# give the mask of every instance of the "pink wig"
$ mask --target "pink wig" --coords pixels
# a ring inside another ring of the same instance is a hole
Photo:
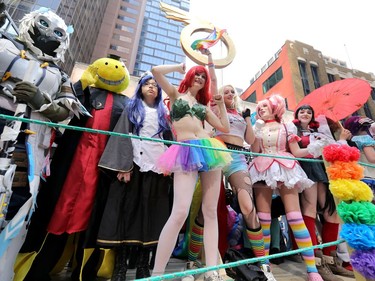
[[[191,68],[190,69],[186,74],[184,79],[182,80],[178,89],[179,94],[180,93],[186,93],[187,91],[193,84],[195,77],[196,74],[205,73],[206,77],[207,77],[205,83],[204,87],[200,90],[198,92],[196,98],[198,102],[204,105],[207,105],[210,100],[211,96],[210,89],[210,82],[211,84],[210,76],[207,69],[203,66],[198,65]]]
[[[275,116],[275,119],[279,122],[281,121],[282,117],[286,110],[285,99],[281,96],[277,94],[275,94],[268,97],[263,100],[258,102],[258,104],[256,108],[256,119],[261,119],[261,117],[259,114],[260,108],[265,104],[266,104],[271,113]]]

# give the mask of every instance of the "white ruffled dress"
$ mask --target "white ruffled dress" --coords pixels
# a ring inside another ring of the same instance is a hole
[[[251,179],[253,183],[263,181],[278,194],[278,189],[283,185],[290,189],[297,188],[299,192],[302,192],[303,190],[312,186],[315,183],[309,179],[297,160],[263,156],[257,156],[250,164],[249,171]],[[271,155],[291,158],[295,158],[291,153],[287,151],[287,142],[298,141],[300,139],[297,135],[297,129],[293,123],[281,124],[275,121],[273,122],[266,123],[260,132],[255,132],[260,141],[261,153]]]

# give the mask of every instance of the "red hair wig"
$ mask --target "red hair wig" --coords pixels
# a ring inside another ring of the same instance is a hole
[[[196,74],[205,73],[206,77],[205,84],[203,88],[198,91],[196,98],[198,102],[204,105],[208,104],[211,98],[210,87],[211,79],[210,81],[210,76],[207,69],[203,66],[199,65],[195,66],[193,66],[186,74],[184,78],[181,82],[179,86],[178,91],[180,93],[186,93],[186,92],[193,84],[195,77]]]

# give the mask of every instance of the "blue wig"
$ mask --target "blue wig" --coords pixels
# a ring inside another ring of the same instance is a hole
[[[145,111],[144,106],[142,102],[144,98],[142,91],[142,87],[149,79],[154,79],[151,73],[147,72],[146,74],[141,77],[136,88],[135,93],[128,103],[128,117],[130,121],[134,126],[136,135],[139,135],[140,130],[143,126],[143,124],[145,117]],[[158,84],[157,88],[158,92],[155,102],[155,107],[157,108],[159,128],[158,131],[155,135],[158,135],[170,129],[167,120],[167,111],[162,100],[162,89]]]

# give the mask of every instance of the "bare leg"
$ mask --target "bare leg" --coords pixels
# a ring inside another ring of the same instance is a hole
[[[329,192],[327,189],[326,185],[318,183],[318,199],[319,205],[322,209],[324,207],[326,199],[326,193]],[[327,222],[334,223],[340,223],[340,219],[336,210],[333,214],[329,214],[329,210],[325,210],[324,214],[324,218]]]
[[[309,232],[312,242],[313,245],[317,245],[318,241],[316,233],[316,221],[317,213],[318,191],[318,185],[322,184],[324,183],[316,183],[311,187],[309,188],[304,190],[301,195],[301,209],[303,216],[304,221],[307,228]]]
[[[215,170],[207,172],[201,173],[202,195],[202,211],[204,218],[204,245],[206,261],[206,266],[213,266],[218,264],[218,227],[217,208],[221,185],[221,170]]]
[[[305,189],[302,194],[301,203],[301,210],[303,215],[311,217],[315,219],[317,215],[317,208],[318,192],[317,183],[315,183],[312,187]]]
[[[251,181],[249,175],[247,171],[240,171],[231,175],[228,180],[232,188],[237,195],[240,208],[245,221],[248,228],[255,229],[261,227],[257,216],[256,211],[254,204],[253,195],[251,185]]]
[[[154,269],[152,275],[154,276],[163,274],[173,251],[179,232],[183,225],[188,215],[197,179],[197,172],[191,172],[187,173],[181,172],[176,172],[174,175],[174,195],[173,206],[171,214],[160,235],[156,253]]]

